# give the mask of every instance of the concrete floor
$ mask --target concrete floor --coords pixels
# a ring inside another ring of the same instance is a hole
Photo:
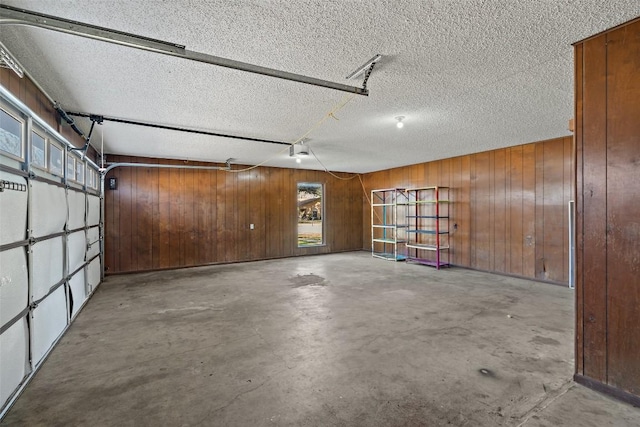
[[[573,292],[563,287],[454,268],[438,271],[428,267],[374,259],[365,251],[111,277],[106,279],[2,423],[7,425],[176,426],[261,426],[276,425],[299,426],[497,426],[613,426],[640,425],[640,410],[610,399],[573,383]]]

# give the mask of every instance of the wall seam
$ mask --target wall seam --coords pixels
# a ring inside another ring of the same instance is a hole
[[[584,91],[585,69],[585,51],[583,43],[581,57],[582,61],[581,72],[581,93],[583,99],[581,105],[582,110],[580,115],[581,119],[581,153],[580,172],[582,177],[581,180],[581,212],[583,216],[583,220],[581,222],[581,228],[580,232],[581,236],[581,245],[580,249],[582,261],[581,266],[581,274],[582,316],[581,323],[582,367],[582,374],[584,375],[586,370],[585,347],[585,324],[584,320],[585,312],[585,298],[584,275],[584,230],[585,226],[584,215],[584,202],[585,198],[584,187]]]
[[[605,147],[605,175],[605,192],[604,196],[605,200],[605,289],[605,383],[609,385],[609,297],[608,256],[609,231],[608,208],[608,136],[609,132],[608,109],[608,82],[609,78],[608,61],[608,49],[609,35],[612,33],[607,33],[605,40],[605,77],[604,81],[605,85],[604,89],[605,93],[605,109],[604,113],[605,119],[605,133],[604,137]]]

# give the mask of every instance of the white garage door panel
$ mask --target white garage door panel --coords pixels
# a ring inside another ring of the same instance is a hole
[[[63,231],[67,216],[66,196],[64,188],[37,181],[32,181],[32,228],[34,237],[42,237]]]
[[[0,245],[8,244],[26,239],[27,213],[27,192],[7,190],[0,193]],[[4,180],[27,185],[26,179],[22,177],[2,171],[0,171],[0,180]]]
[[[26,252],[24,247],[20,247],[0,252],[0,325],[3,325],[16,316],[28,306],[28,280]]]
[[[77,191],[70,190],[68,191],[69,209],[69,218],[68,229],[72,230],[85,227],[85,208],[86,210],[85,194]]]
[[[98,225],[100,220],[100,201],[99,197],[88,195],[88,206],[87,221],[87,225],[90,226]]]
[[[69,284],[73,300],[71,317],[75,316],[81,306],[86,298],[85,281],[85,271],[86,270],[82,269],[69,280]]]
[[[32,295],[34,300],[38,300],[46,295],[51,287],[59,282],[63,277],[63,236],[58,237],[37,242],[32,248],[33,253],[32,256],[33,261],[32,272]]]
[[[97,258],[90,263],[88,267],[88,275],[87,279],[88,279],[89,288],[92,293],[100,283],[101,269],[100,264],[100,260],[101,259]]]
[[[93,228],[90,228],[87,232],[87,236],[88,244],[91,244],[91,247],[87,251],[87,259],[91,259],[100,253],[99,230],[98,226]]]
[[[28,333],[26,316],[14,324],[0,336],[0,407],[2,407],[6,402],[28,373]]]
[[[66,326],[67,322],[65,287],[61,286],[39,304],[32,312],[32,338],[33,342],[32,355],[34,365],[39,363],[51,346],[63,331]]]
[[[67,243],[68,255],[69,255],[68,262],[69,273],[75,272],[74,271],[83,265],[85,257],[86,243],[86,237],[84,231],[79,231],[69,235]]]

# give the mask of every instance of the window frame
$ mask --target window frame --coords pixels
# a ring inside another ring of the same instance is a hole
[[[93,189],[94,190],[98,190],[99,188],[99,171],[88,165],[87,170],[87,177],[91,176],[91,183],[87,183],[87,188]]]
[[[65,174],[67,182],[76,182],[75,178],[76,174],[76,156],[74,156],[69,153],[68,152],[66,156],[65,167]],[[70,173],[69,165],[70,160],[71,162],[72,160],[72,170]]]
[[[30,167],[34,167],[44,171],[49,171],[49,139],[47,136],[43,136],[42,133],[46,133],[39,130],[41,129],[31,128],[32,136],[31,134],[30,153]],[[34,163],[34,158],[33,151],[34,147],[33,140],[33,134],[34,134],[41,138],[44,142],[44,165],[42,166]]]
[[[60,178],[64,178],[66,169],[65,149],[63,145],[54,140],[50,139],[49,141],[47,170],[49,173]],[[61,166],[59,172],[55,171],[52,167],[51,163],[52,159],[51,152],[52,154],[52,147],[60,151],[61,157]]]
[[[26,124],[25,126],[26,121],[21,117],[21,115],[12,108],[3,103],[0,103],[0,111],[5,113],[12,118],[19,122],[20,126],[20,134],[19,138],[20,142],[20,157],[17,156],[4,150],[0,149],[0,155],[4,156],[11,159],[16,160],[20,162],[25,162],[25,157],[26,151],[25,146],[27,145],[25,136]]]
[[[298,249],[312,248],[325,246],[327,245],[326,241],[325,210],[326,186],[324,182],[301,181],[296,184],[296,234],[296,244]],[[315,185],[319,186],[321,190],[320,211],[321,239],[319,243],[307,244],[300,244],[300,232],[299,228],[300,220],[300,209],[297,204],[301,185]]]
[[[93,187],[93,171],[91,168],[87,167],[85,173],[86,181],[85,185],[87,189],[92,189]]]
[[[79,184],[84,185],[86,180],[86,166],[85,162],[75,156],[71,156],[75,158],[75,168],[74,179],[73,181]],[[81,166],[82,168],[81,180],[78,179],[78,175],[79,169]]]

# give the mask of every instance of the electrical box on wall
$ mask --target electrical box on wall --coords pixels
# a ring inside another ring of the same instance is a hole
[[[117,178],[113,177],[109,178],[108,179],[108,189],[111,190],[117,190]]]

